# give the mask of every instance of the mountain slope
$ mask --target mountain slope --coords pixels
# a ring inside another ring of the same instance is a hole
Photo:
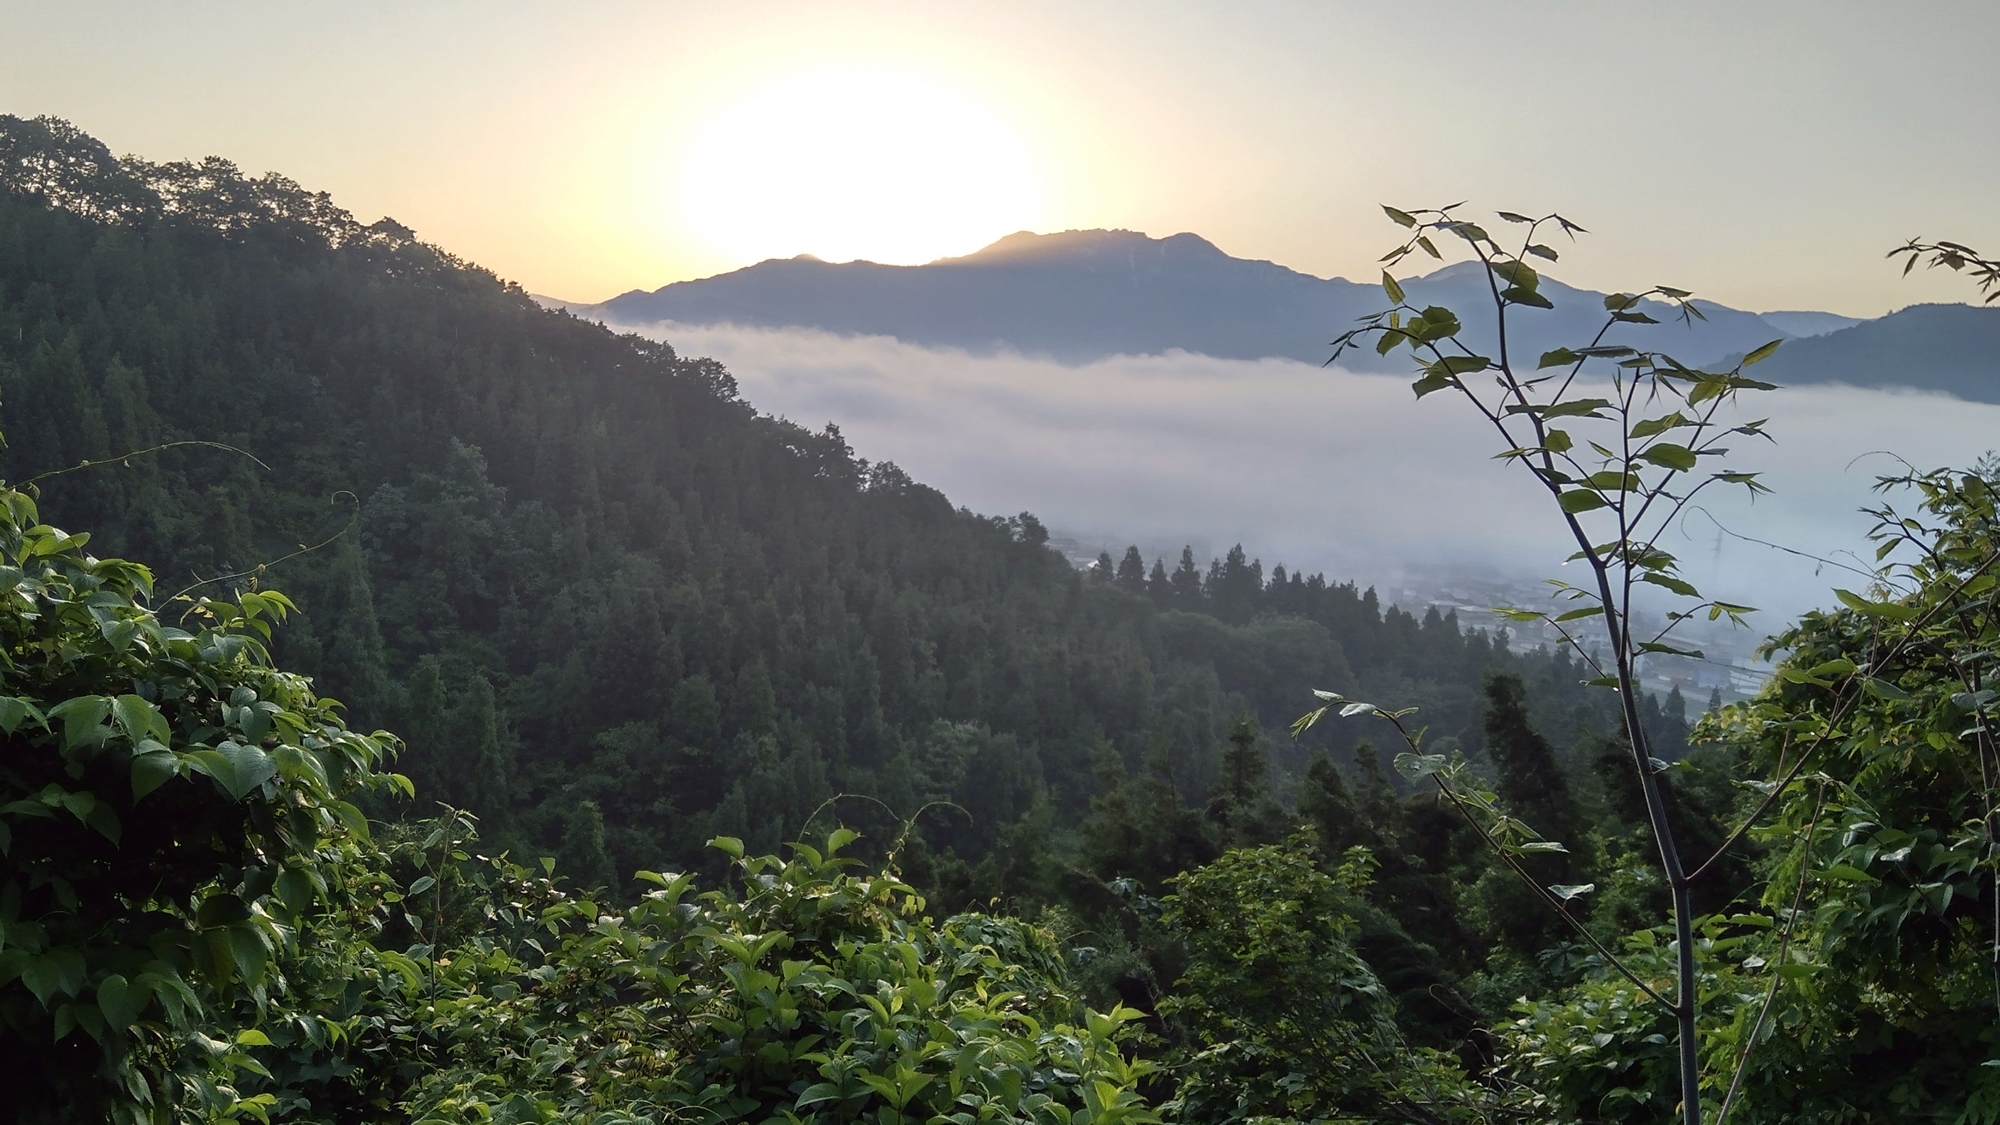
[[[1523,668],[1565,730],[1590,703],[1562,662],[1509,655],[1445,617],[1384,610],[1369,591],[1264,569],[1241,555],[1117,583],[1087,581],[1050,549],[1034,517],[980,518],[890,466],[858,459],[835,429],[817,433],[756,413],[719,365],[538,307],[520,290],[425,245],[388,220],[365,228],[326,199],[278,177],[247,179],[224,161],[161,165],[120,159],[61,122],[0,120],[0,472],[13,481],[89,461],[98,467],[43,480],[45,517],[95,531],[92,550],[142,559],[161,575],[161,595],[205,579],[208,591],[268,582],[295,596],[305,612],[277,635],[282,659],[349,703],[357,726],[390,725],[411,739],[403,764],[426,796],[474,808],[495,840],[556,851],[585,876],[700,862],[702,840],[721,832],[773,850],[837,793],[860,793],[906,816],[933,799],[955,801],[970,817],[923,825],[928,845],[977,860],[1031,813],[1072,833],[1119,771],[1166,770],[1177,807],[1204,801],[1226,733],[1239,713],[1276,736],[1322,686],[1422,699],[1437,730],[1475,730],[1481,672],[1494,663]],[[1346,754],[1359,732],[1334,723],[1303,744],[1269,741],[1281,767],[1296,771],[1321,749]],[[863,801],[840,815],[892,840],[897,824]],[[228,442],[262,461],[203,446],[124,456],[168,441]],[[339,529],[358,505],[358,526],[319,551],[296,553]]]
[[[1758,376],[1782,383],[1844,383],[1856,386],[1902,386],[1949,394],[1968,401],[2000,402],[2000,308],[1929,304],[1908,307],[1885,317],[1812,338],[1790,341],[1758,368]]]
[[[890,335],[910,343],[977,350],[1005,348],[1074,362],[1179,349],[1224,358],[1285,357],[1318,364],[1326,359],[1332,337],[1387,303],[1379,286],[1310,276],[1269,262],[1235,259],[1192,233],[1156,239],[1135,232],[1098,230],[1012,235],[972,255],[909,268],[865,263],[832,264],[809,258],[769,261],[708,279],[677,283],[649,293],[637,291],[574,311],[622,325],[731,323],[769,327],[811,327],[842,333]],[[1620,326],[1628,341],[1673,350],[1689,363],[1709,362],[1788,334],[1751,314],[1704,304],[1710,321],[1652,329]],[[1603,324],[1603,295],[1546,281],[1556,310],[1516,309],[1519,342],[1535,352],[1587,338]],[[1412,301],[1441,301],[1465,310],[1486,298],[1483,274],[1464,262],[1407,283]],[[1403,372],[1406,361],[1365,352],[1342,358],[1353,369]],[[1648,305],[1658,319],[1668,319],[1666,307]]]

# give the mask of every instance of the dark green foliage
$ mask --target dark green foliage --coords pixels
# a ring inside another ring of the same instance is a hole
[[[265,644],[292,604],[277,592],[244,593],[234,601],[169,600],[164,615],[150,608],[154,576],[140,565],[86,555],[87,534],[70,535],[40,522],[28,495],[0,488],[0,857],[0,1050],[12,1077],[0,1087],[0,1113],[12,1120],[174,1120],[181,1114],[244,1113],[235,1080],[248,1064],[228,1020],[232,1003],[266,1004],[284,988],[275,962],[291,928],[310,915],[368,832],[351,796],[399,783],[379,769],[395,741],[346,730],[332,701],[315,697],[307,680],[272,667]]]
[[[812,1122],[932,1120],[945,1113],[1053,1125],[1115,1125],[1156,1121],[1135,1088],[1150,1064],[1128,1061],[1121,1048],[1128,1012],[1094,1013],[1069,996],[1061,955],[1047,934],[1010,919],[965,914],[934,924],[910,886],[836,855],[854,835],[842,829],[823,851],[798,844],[790,860],[742,855],[737,840],[716,841],[730,857],[731,887],[702,893],[691,875],[641,875],[653,888],[628,909],[612,911],[502,863],[456,865],[450,878],[473,880],[476,899],[512,918],[498,933],[456,932],[433,960],[380,955],[384,968],[350,1054],[381,1044],[414,1067],[381,1120],[476,1120],[479,1102],[528,1121],[644,1121],[665,1115]]]
[[[1172,576],[1129,549],[1109,583],[1079,582],[1032,515],[987,520],[959,510],[891,465],[858,460],[834,429],[815,433],[754,413],[719,366],[537,308],[520,290],[426,246],[389,221],[364,229],[327,200],[278,177],[245,178],[228,165],[122,164],[66,125],[6,118],[0,128],[9,157],[0,199],[0,400],[13,424],[0,467],[15,478],[181,439],[224,440],[257,454],[272,471],[219,450],[181,448],[45,482],[47,507],[182,581],[239,571],[326,537],[360,497],[359,531],[273,572],[304,608],[277,652],[363,719],[410,732],[408,769],[426,795],[473,809],[493,842],[556,852],[580,800],[598,803],[614,868],[702,863],[701,841],[725,829],[773,850],[836,792],[878,795],[902,817],[933,798],[978,807],[973,818],[926,816],[925,845],[973,861],[1043,794],[1073,830],[1090,811],[1092,740],[1102,731],[1135,775],[1159,737],[1178,800],[1199,809],[1208,801],[1231,717],[1244,707],[1265,731],[1290,721],[1311,687],[1364,688],[1418,698],[1452,730],[1473,724],[1485,664],[1520,665],[1552,708],[1578,707],[1581,689],[1442,617],[1381,608],[1371,591],[1262,566],[1237,547],[1204,571],[1189,550]],[[1012,739],[1004,799],[972,799],[986,779],[977,768],[945,788],[917,769],[939,719]],[[1335,724],[1305,745],[1269,744],[1278,797],[1321,749],[1345,759],[1355,734]],[[891,815],[859,803],[842,813],[893,839]]]
[[[1166,1112],[1182,1120],[1219,1123],[1257,1120],[1446,1122],[1482,1120],[1492,1097],[1466,1079],[1452,1060],[1404,1043],[1395,1023],[1393,1000],[1356,948],[1355,893],[1365,885],[1365,866],[1348,865],[1332,876],[1315,863],[1309,834],[1279,845],[1231,851],[1213,864],[1177,879],[1163,918],[1186,945],[1187,968],[1163,1010],[1184,1028],[1190,1043],[1169,1057],[1179,1087]]]

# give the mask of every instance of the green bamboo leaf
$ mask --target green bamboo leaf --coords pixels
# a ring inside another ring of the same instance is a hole
[[[1762,345],[1746,354],[1742,362],[1743,366],[1747,366],[1757,363],[1773,354],[1784,341],[1780,339],[1776,339]]]

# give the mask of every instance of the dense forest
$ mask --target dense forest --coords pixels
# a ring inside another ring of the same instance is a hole
[[[1367,715],[1287,733],[1319,689],[1421,709],[1435,750],[1462,753],[1500,801],[1571,848],[1532,859],[1534,879],[1578,892],[1575,923],[1643,963],[1663,907],[1613,699],[1562,652],[1520,651],[1433,608],[1381,606],[1374,591],[1246,558],[1065,562],[1033,515],[981,517],[822,430],[758,414],[719,365],[538,307],[524,292],[384,221],[369,226],[283,177],[246,178],[224,160],[159,165],[112,154],[64,122],[0,117],[0,391],[9,602],[0,922],[0,1041],[51,1077],[5,1095],[20,1119],[643,1120],[706,1116],[763,1120],[1624,1120],[1669,1109],[1656,1028],[1603,958],[1481,844],[1478,825],[1394,770]],[[1724,844],[1776,750],[1786,700],[1829,687],[1809,674],[1701,724],[1677,695],[1643,702],[1681,834],[1721,858],[1703,908],[1720,1004],[1752,1005],[1768,962],[1805,977],[1848,956],[1847,999],[1788,999],[1794,1042],[1743,1120],[1864,1119],[1901,1105],[1987,1122],[2000,1113],[1989,992],[1960,964],[1995,905],[1990,854],[1957,842],[1986,819],[1963,776],[1896,812],[1864,789],[1902,784],[1857,756],[1836,851],[1897,831],[1938,852],[1890,927],[1864,913],[1773,950],[1771,895],[1797,859],[1766,831]],[[1853,615],[1811,620],[1789,649],[1862,645]],[[1984,535],[1974,475],[1936,517]],[[1852,894],[1894,889],[1867,869],[1895,840],[1840,863]],[[1926,719],[1933,753],[1959,746],[1964,706]],[[1846,1088],[1827,1069],[1929,1063]],[[1917,666],[1881,707],[1925,695]],[[148,846],[151,889],[118,865]],[[1811,802],[1780,786],[1795,830]]]

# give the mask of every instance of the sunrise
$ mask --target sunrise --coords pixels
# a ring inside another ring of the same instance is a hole
[[[1970,3],[991,2],[0,4],[0,1122],[783,1125],[1720,1125],[2000,1119],[2000,540],[2000,241],[1996,8]]]

